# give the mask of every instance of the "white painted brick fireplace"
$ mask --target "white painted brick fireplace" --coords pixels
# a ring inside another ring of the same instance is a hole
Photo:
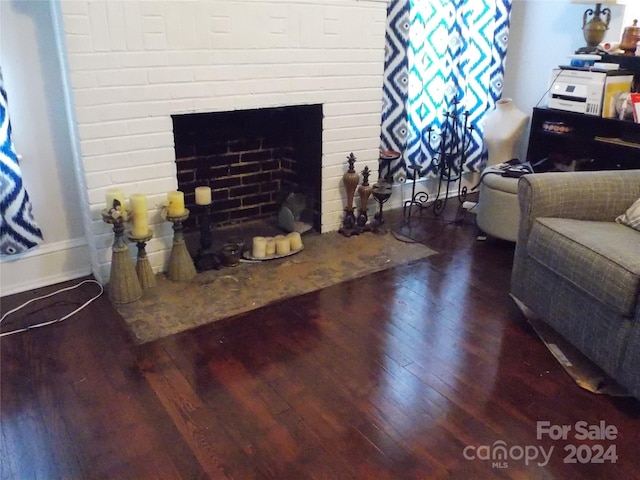
[[[346,202],[341,180],[346,167],[346,156],[353,151],[358,158],[359,171],[366,165],[376,172],[379,143],[386,6],[385,0],[260,0],[82,1],[64,0],[54,7],[66,64],[70,118],[75,136],[76,162],[84,195],[83,209],[96,276],[107,282],[110,269],[112,230],[100,219],[107,189],[119,187],[128,195],[138,192],[148,195],[154,239],[147,245],[148,256],[156,273],[167,268],[172,238],[171,225],[160,218],[159,209],[169,191],[177,188],[174,143],[171,114],[214,112],[292,105],[323,104],[322,161],[322,232],[338,229]]]

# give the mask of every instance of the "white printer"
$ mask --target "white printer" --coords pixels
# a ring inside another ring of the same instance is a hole
[[[633,75],[625,71],[615,70],[604,71],[591,69],[556,68],[552,70],[550,87],[548,97],[548,104],[549,108],[611,118],[616,117],[615,102],[618,95],[623,92],[629,92],[633,81]]]

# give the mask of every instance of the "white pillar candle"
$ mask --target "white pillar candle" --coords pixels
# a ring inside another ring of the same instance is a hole
[[[143,237],[147,236],[149,229],[147,205],[147,197],[143,194],[137,193],[130,196],[130,207],[132,218],[132,233],[134,237]]]
[[[167,206],[167,212],[169,216],[179,216],[185,214],[184,193],[181,191],[172,191],[167,194],[168,205]]]
[[[255,236],[257,237],[253,237],[252,250],[252,256],[255,258],[264,258],[266,255],[266,241],[265,237],[259,236]]]
[[[266,237],[266,255],[269,256],[274,255],[276,252],[276,245],[275,238],[273,237]]]
[[[195,201],[197,205],[207,205],[211,204],[212,199],[211,192],[211,188],[207,186],[199,186],[201,187],[196,187],[195,192]]]
[[[284,255],[290,253],[290,244],[289,240],[286,236],[282,235],[279,235],[275,237],[276,249],[276,254],[280,255]]]
[[[301,249],[302,247],[302,243],[301,236],[299,232],[292,232],[287,235],[288,240],[289,238],[290,247],[291,251],[295,251]]]

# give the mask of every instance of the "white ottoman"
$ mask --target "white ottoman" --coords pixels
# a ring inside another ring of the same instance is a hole
[[[476,220],[479,229],[490,236],[509,241],[516,242],[520,215],[517,193],[518,178],[501,177],[502,170],[492,167],[488,167],[483,172],[480,186]]]

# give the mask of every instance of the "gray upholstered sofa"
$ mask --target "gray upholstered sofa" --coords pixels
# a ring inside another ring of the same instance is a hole
[[[635,396],[640,397],[640,232],[615,222],[615,218],[626,211],[640,196],[640,170],[612,171],[531,174],[522,177],[518,184],[520,219],[511,283],[511,294]]]

